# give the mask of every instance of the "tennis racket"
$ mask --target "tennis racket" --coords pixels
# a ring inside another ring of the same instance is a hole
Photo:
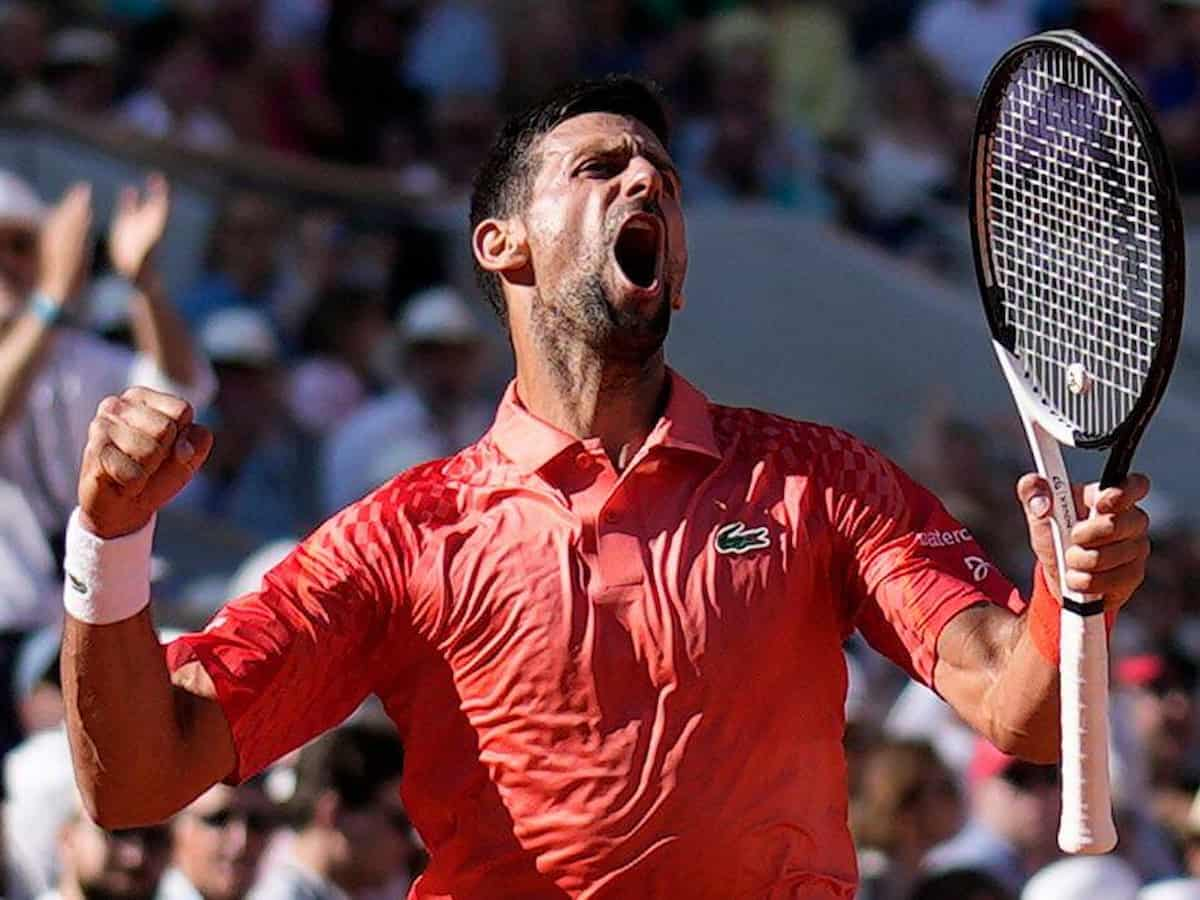
[[[1072,31],[1052,31],[1023,40],[1005,54],[990,73],[980,101],[973,147],[970,210],[976,271],[994,347],[1020,413],[1036,466],[1053,491],[1055,549],[1061,579],[1066,570],[1063,554],[1077,516],[1060,446],[1110,450],[1100,485],[1116,486],[1127,476],[1135,448],[1165,390],[1178,345],[1184,297],[1185,264],[1182,221],[1173,175],[1160,135],[1136,86],[1102,51]],[[1060,672],[1063,810],[1058,838],[1061,849],[1073,853],[1105,853],[1115,846],[1108,768],[1108,658],[1102,599],[1071,591],[1063,583]]]

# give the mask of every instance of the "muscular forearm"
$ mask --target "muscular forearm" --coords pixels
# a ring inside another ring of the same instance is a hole
[[[156,272],[149,271],[144,275],[139,277],[131,307],[131,315],[134,338],[138,350],[153,359],[158,369],[180,386],[193,387],[199,371],[194,346],[185,323],[174,308]]]
[[[8,428],[19,415],[42,356],[52,336],[53,327],[34,315],[25,314],[18,317],[0,336],[0,433]]]
[[[1003,751],[1034,762],[1052,762],[1058,759],[1060,743],[1058,670],[1036,646],[1029,625],[1029,615],[1015,616],[1005,609],[983,604],[959,614],[945,627],[939,640],[939,661],[933,678],[938,691],[968,723]]]
[[[221,711],[214,701],[173,683],[147,609],[139,614],[116,624],[92,626],[67,616],[62,653],[62,674],[67,723],[78,784],[90,815],[105,828],[135,827],[167,819],[218,780],[228,776],[234,765],[232,746]]]

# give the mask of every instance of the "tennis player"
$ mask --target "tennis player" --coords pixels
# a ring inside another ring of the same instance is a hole
[[[844,640],[858,628],[875,647],[946,698],[968,722],[1006,751],[1040,762],[1057,758],[1057,575],[1049,532],[1050,490],[1034,475],[1017,483],[1038,563],[1032,598],[1023,599],[938,501],[880,454],[836,429],[714,404],[663,361],[670,317],[681,308],[687,258],[679,179],[667,150],[667,123],[656,93],[625,77],[577,84],[507,123],[479,175],[472,206],[473,248],[485,295],[508,323],[517,371],[487,435],[455,456],[408,470],[326,522],[250,594],[231,601],[202,632],[160,648],[153,631],[146,576],[155,513],[202,465],[212,441],[183,401],[140,388],[103,402],[91,430],[69,542],[63,671],[76,773],[90,813],[110,829],[159,822],[218,781],[238,782],[342,720],[372,693],[381,698],[407,746],[403,798],[433,857],[412,898],[648,898],[849,900],[856,884],[843,753]],[[1141,581],[1147,552],[1146,479],[1135,475],[1119,488],[1079,491],[1095,514],[1076,527],[1066,559],[1068,583],[1120,608]]]

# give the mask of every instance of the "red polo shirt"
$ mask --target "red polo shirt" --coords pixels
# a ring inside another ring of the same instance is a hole
[[[327,522],[266,577],[260,591],[231,602],[202,633],[177,640],[167,655],[173,668],[198,659],[213,679],[238,749],[237,777],[246,777],[340,721],[371,693],[379,695],[407,746],[403,799],[433,857],[412,898],[641,898],[849,900],[856,881],[842,744],[846,680],[841,644],[857,628],[882,652],[929,684],[941,627],[965,607],[987,600],[1020,609],[1020,598],[937,501],[888,460],[841,431],[749,410],[717,406],[673,372],[668,409],[627,469],[615,472],[597,441],[572,438],[525,411],[510,386],[490,433],[460,454],[407,471]]]

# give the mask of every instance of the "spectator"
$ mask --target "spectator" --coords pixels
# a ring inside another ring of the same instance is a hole
[[[58,578],[44,569],[44,557],[32,535],[19,536],[22,509],[30,510],[51,550],[57,555],[69,513],[76,503],[76,480],[87,429],[101,399],[137,383],[181,395],[202,406],[213,393],[213,378],[207,364],[194,352],[189,335],[165,295],[151,257],[164,232],[169,212],[168,186],[161,176],[151,176],[143,194],[132,188],[122,194],[112,221],[108,243],[114,268],[138,287],[132,310],[137,353],[122,350],[65,323],[85,277],[91,219],[91,194],[88,185],[75,185],[49,214],[29,186],[14,175],[0,171],[0,479],[18,488],[25,502],[5,523],[12,532],[0,535],[9,545],[5,551],[29,562],[27,593],[15,576],[6,585],[12,605],[0,608],[0,684],[10,684],[13,653],[27,631],[58,619],[62,607],[44,587]],[[0,705],[0,749],[11,747],[18,733],[10,694],[4,691]]]
[[[928,0],[914,23],[914,37],[921,49],[938,64],[953,90],[966,97],[977,96],[991,67],[1012,44],[1034,32],[1037,27],[1033,0]]]
[[[324,509],[333,512],[397,474],[421,462],[450,455],[478,438],[490,424],[491,410],[477,395],[485,346],[482,329],[461,296],[447,287],[426,290],[410,299],[398,326],[405,350],[405,382],[390,393],[364,406],[338,431],[331,435],[323,448],[322,471]]]
[[[1061,799],[1057,767],[1027,763],[1005,754],[980,738],[968,774],[970,817],[966,827],[951,840],[931,851],[927,863],[933,872],[964,867],[986,870],[1012,892],[1019,892],[1029,876],[1059,856],[1057,837]]]
[[[348,725],[327,734],[302,750],[295,766],[295,792],[286,804],[296,831],[285,860],[272,867],[249,900],[338,900],[363,897],[388,885],[392,896],[405,895],[409,861],[416,839],[398,794],[403,762],[403,749],[394,733],[374,726]]]
[[[866,130],[854,178],[859,211],[868,234],[893,251],[927,260],[937,266],[938,235],[931,228],[931,215],[938,203],[948,200],[957,177],[954,133],[946,128],[952,110],[944,86],[936,69],[919,51],[907,46],[896,46],[884,51],[874,68],[872,79],[873,98],[873,126]]]
[[[1082,856],[1053,862],[1031,878],[1021,894],[1021,900],[1125,900],[1137,900],[1140,879],[1128,864],[1116,856]]]
[[[856,97],[858,76],[844,17],[835,4],[797,0],[755,0],[755,2],[718,15],[710,27],[710,41],[721,43],[736,42],[740,34],[766,29],[775,95],[772,100],[780,122],[799,127],[828,141],[848,135]]]
[[[59,869],[58,843],[63,829],[78,814],[79,804],[65,726],[35,732],[5,756],[3,772],[5,802],[3,820],[3,846],[7,881],[4,896],[9,900],[30,900],[48,891],[58,881]]]
[[[46,82],[56,107],[64,112],[91,118],[107,115],[112,107],[115,93],[118,45],[109,32],[91,28],[71,27],[55,33],[49,44],[46,61]]]
[[[1117,661],[1114,667],[1117,687],[1114,705],[1127,711],[1133,741],[1143,755],[1150,794],[1143,802],[1149,801],[1153,817],[1176,833],[1183,833],[1200,770],[1197,754],[1197,722],[1195,701],[1198,673],[1197,665],[1170,643],[1159,643],[1147,653],[1127,655]]]
[[[48,22],[45,9],[36,3],[25,0],[16,0],[0,8],[0,89],[6,96],[6,102],[14,108],[24,111],[43,111],[53,106],[53,98],[39,79],[46,59]]]
[[[983,871],[971,869],[957,869],[924,877],[914,888],[909,900],[1014,900],[1014,896],[1001,885],[995,878]]]
[[[1152,31],[1154,38],[1145,42],[1144,81],[1149,98],[1157,112],[1157,119],[1168,147],[1172,152],[1181,187],[1186,191],[1194,191],[1200,186],[1200,63],[1196,54],[1200,46],[1200,9],[1187,0],[1167,0],[1162,5],[1159,19]]]
[[[257,878],[259,864],[275,823],[274,806],[264,791],[262,779],[255,779],[236,787],[220,784],[211,788],[177,816],[172,822],[173,842],[172,866],[164,875],[156,900],[242,900]]]
[[[226,148],[233,142],[230,130],[212,108],[216,83],[216,71],[200,36],[188,31],[183,20],[167,14],[143,27],[148,31],[141,49],[149,56],[147,85],[124,102],[120,116],[127,124],[153,137],[177,139],[195,147],[212,150]]]
[[[1200,878],[1181,878],[1160,881],[1142,888],[1137,895],[1137,900],[1200,900]]]
[[[288,403],[291,416],[310,434],[320,437],[348,419],[365,399],[375,380],[372,364],[377,357],[377,348],[387,329],[387,319],[382,301],[373,293],[349,288],[339,288],[326,293],[318,302],[303,330],[301,348],[304,357],[290,374]]]
[[[493,95],[500,90],[502,71],[499,37],[491,14],[487,11],[490,5],[466,0],[424,0],[416,5],[423,9],[410,41],[403,68],[405,81],[411,87],[431,98],[463,93]],[[470,65],[463,65],[463,60],[470,60]]]
[[[401,12],[384,0],[356,0],[349,2],[331,4],[326,33],[327,54],[325,72],[330,92],[342,113],[345,125],[345,138],[339,149],[338,160],[350,163],[368,163],[376,158],[384,125],[393,120],[398,110],[414,107],[416,100],[402,87],[396,62],[403,57],[407,22]]]
[[[61,630],[60,625],[49,625],[29,635],[22,644],[14,668],[14,691],[23,734],[29,736],[60,727],[64,720],[64,709],[59,661]]]
[[[952,837],[963,824],[963,803],[955,780],[929,744],[919,741],[883,741],[870,750],[864,763],[858,792],[852,804],[851,822],[859,852],[860,883],[858,900],[907,900],[911,888],[919,876],[926,853],[934,846]]]
[[[189,323],[196,327],[215,312],[232,307],[249,307],[269,311],[276,280],[278,247],[281,234],[281,211],[265,196],[249,192],[237,192],[228,198],[211,238],[212,242],[209,270],[182,300],[182,310]]]
[[[61,602],[62,580],[52,547],[28,499],[16,483],[0,479],[0,560],[0,633],[11,637],[0,645],[0,672],[12,670],[12,665],[17,664],[16,679],[23,679],[20,670],[21,636],[40,624],[57,618]],[[10,720],[6,726],[14,730],[4,735],[9,747],[19,734],[28,734],[30,729],[18,720]],[[16,712],[24,719],[19,703]]]
[[[811,217],[826,218],[834,211],[832,199],[822,182],[821,150],[813,137],[799,128],[789,128],[776,120],[772,104],[773,91],[764,33],[721,54],[717,62],[715,106],[711,116],[688,123],[681,131],[675,154],[686,188],[683,200],[692,205],[722,205],[757,202],[777,205]]]
[[[312,494],[312,462],[307,441],[286,413],[279,341],[264,313],[246,307],[224,309],[207,318],[199,338],[215,369],[219,388],[212,408],[204,419],[214,431],[215,442],[207,465],[178,497],[180,505],[223,520],[262,541],[306,533],[316,519]]]
[[[644,16],[636,3],[631,0],[597,0],[584,6],[581,29],[584,43],[581,52],[578,73],[585,77],[602,77],[611,73],[641,73],[644,69],[645,49],[643,45],[645,27]]]
[[[80,810],[63,829],[59,840],[60,874],[57,888],[41,895],[40,900],[92,900],[97,897],[106,900],[153,900],[170,856],[171,838],[169,825],[158,825],[110,832],[99,828]]]

